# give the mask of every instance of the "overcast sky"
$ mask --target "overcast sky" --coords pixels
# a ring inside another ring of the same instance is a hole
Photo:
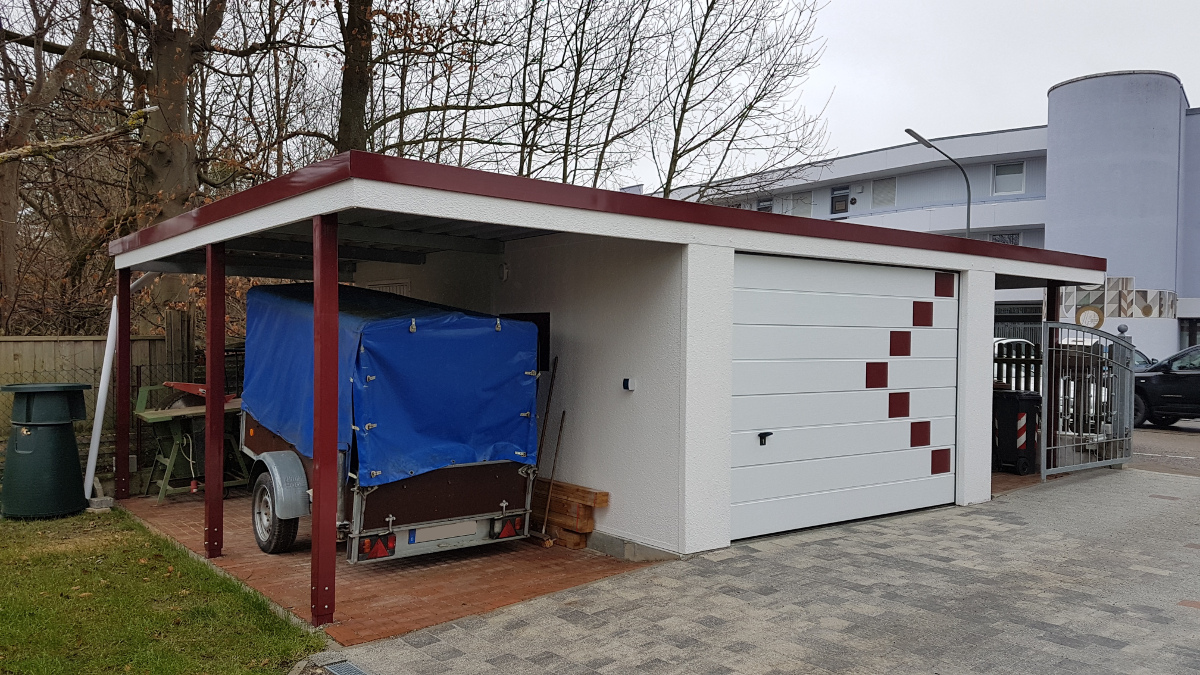
[[[1113,70],[1149,69],[1173,72],[1188,89],[1191,107],[1200,107],[1200,42],[1195,37],[1200,24],[1200,0],[831,0],[818,16],[818,33],[827,38],[827,51],[805,88],[802,100],[811,111],[829,99],[827,114],[831,148],[841,155],[909,142],[902,129],[910,126],[929,138],[1046,123],[1046,91],[1056,83],[1082,75]]]

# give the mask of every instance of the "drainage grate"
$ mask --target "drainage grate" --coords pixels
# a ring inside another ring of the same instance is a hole
[[[328,665],[323,668],[333,675],[371,675],[367,672],[348,661],[343,661],[335,664]]]

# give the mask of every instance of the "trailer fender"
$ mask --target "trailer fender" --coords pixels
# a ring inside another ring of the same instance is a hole
[[[288,451],[275,451],[258,454],[256,464],[261,463],[261,470],[257,465],[251,475],[255,475],[262,470],[269,472],[274,488],[276,501],[274,508],[276,515],[279,519],[288,519],[310,515],[311,509],[307,478],[301,461],[295,453]]]

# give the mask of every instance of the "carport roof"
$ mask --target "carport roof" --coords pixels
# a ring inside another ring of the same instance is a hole
[[[294,258],[310,254],[311,217],[325,212],[339,214],[339,258],[408,263],[421,263],[425,253],[452,250],[501,254],[507,241],[560,231],[552,228],[513,226],[514,217],[499,218],[490,207],[541,205],[680,223],[984,257],[1099,272],[1107,270],[1103,258],[910,231],[752,211],[564,184],[410,160],[354,150],[316,163],[110,242],[109,253],[117,258],[117,266],[149,269],[148,261],[169,262],[175,266],[163,271],[199,271],[203,260],[199,253],[188,253],[205,244],[223,241],[233,253],[227,261],[232,275],[237,267],[253,268],[265,277],[281,268],[303,269],[308,265]],[[321,194],[321,190],[354,179],[493,199],[469,218],[437,216],[428,211],[405,210],[406,203],[381,203],[378,194],[351,191],[332,201],[314,200],[292,209],[265,209]],[[636,229],[619,236],[636,237]]]

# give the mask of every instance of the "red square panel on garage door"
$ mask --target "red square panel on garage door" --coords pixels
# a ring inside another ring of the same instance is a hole
[[[935,297],[954,297],[954,274],[939,272],[935,274]]]
[[[913,325],[919,327],[929,327],[933,326],[933,302],[914,301],[913,306]]]
[[[911,356],[911,331],[890,331],[890,356]]]
[[[866,388],[887,388],[888,384],[888,362],[873,362],[866,364],[866,371],[865,384]]]
[[[931,421],[918,421],[911,423],[910,434],[910,443],[911,447],[921,447],[930,445],[931,431]]]
[[[949,473],[951,469],[951,457],[949,448],[939,449],[931,451],[931,474],[936,474]]]
[[[889,394],[889,405],[888,418],[901,418],[909,416],[910,408],[910,396],[909,392],[894,392]]]

